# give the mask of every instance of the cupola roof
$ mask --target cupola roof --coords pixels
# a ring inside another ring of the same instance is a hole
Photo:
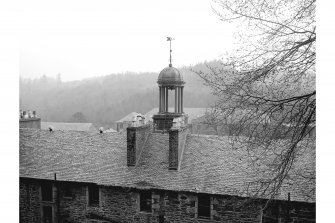
[[[164,68],[159,74],[157,83],[161,85],[182,85],[186,82],[183,81],[183,78],[181,72],[170,64],[169,67]]]

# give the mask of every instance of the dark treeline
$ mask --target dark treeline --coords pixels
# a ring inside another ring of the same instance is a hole
[[[25,110],[36,110],[42,121],[67,122],[92,122],[97,126],[114,127],[115,121],[134,111],[142,113],[146,113],[153,108],[158,106],[158,86],[156,82],[158,77],[158,73],[137,73],[128,72],[120,74],[114,74],[86,79],[80,81],[62,82],[60,74],[55,78],[44,76],[38,79],[30,79],[20,78],[20,109]],[[185,67],[179,68],[186,82],[184,97],[184,107],[208,107],[212,105],[214,101],[214,97],[210,94],[210,89],[204,86],[200,78],[191,70],[206,69],[206,65],[203,63],[190,67]],[[213,61],[208,63],[214,65],[219,61]]]

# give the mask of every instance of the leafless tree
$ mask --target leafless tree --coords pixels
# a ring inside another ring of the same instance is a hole
[[[289,181],[293,173],[307,183],[315,185],[315,161],[307,164],[299,161],[300,154],[309,154],[315,160],[315,125],[316,101],[315,78],[315,62],[316,56],[315,47],[316,37],[315,14],[315,0],[217,0],[213,6],[214,11],[223,22],[233,22],[237,27],[237,34],[239,42],[238,49],[225,57],[220,67],[208,66],[209,71],[196,70],[195,72],[211,87],[213,94],[219,97],[217,104],[223,119],[234,119],[230,131],[235,135],[234,140],[247,147],[256,166],[266,166],[266,176],[253,182],[257,187],[252,191],[257,196],[264,196],[273,198],[284,184]],[[309,195],[315,193],[315,187],[308,191]],[[272,159],[268,162],[263,161],[265,156],[267,160]]]
[[[221,116],[221,112],[220,107],[216,106],[211,107],[213,108],[208,109],[200,122],[201,125],[209,126],[208,127],[213,129],[215,133],[215,134],[220,135],[220,129],[219,128],[224,124]]]

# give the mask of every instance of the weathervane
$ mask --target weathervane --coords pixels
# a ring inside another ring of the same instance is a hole
[[[172,40],[173,40],[175,39],[171,37],[167,37],[167,41],[170,41],[170,62],[169,66],[172,67],[172,59],[171,52],[172,54],[171,44]]]

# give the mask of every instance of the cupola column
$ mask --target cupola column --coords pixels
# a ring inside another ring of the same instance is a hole
[[[162,112],[165,112],[165,108],[166,110],[165,105],[165,87],[162,87],[162,100],[163,98],[162,105],[162,109],[163,107]]]
[[[165,112],[165,87],[162,87],[162,112]]]
[[[168,102],[168,87],[164,87],[166,88],[166,112],[168,112],[168,105],[169,107]]]
[[[177,87],[175,87],[175,113],[177,113],[178,99],[177,91]]]
[[[181,90],[181,113],[183,113],[183,88],[184,88],[182,85]]]
[[[162,87],[160,87],[160,109],[162,113],[163,111],[163,96]]]
[[[182,112],[181,111],[180,102],[181,102],[180,98],[181,94],[180,92],[180,88],[178,85],[177,89],[178,87],[178,113]]]
[[[161,98],[162,100],[161,89],[163,87],[159,86],[159,113],[161,113],[162,109],[162,105]]]

